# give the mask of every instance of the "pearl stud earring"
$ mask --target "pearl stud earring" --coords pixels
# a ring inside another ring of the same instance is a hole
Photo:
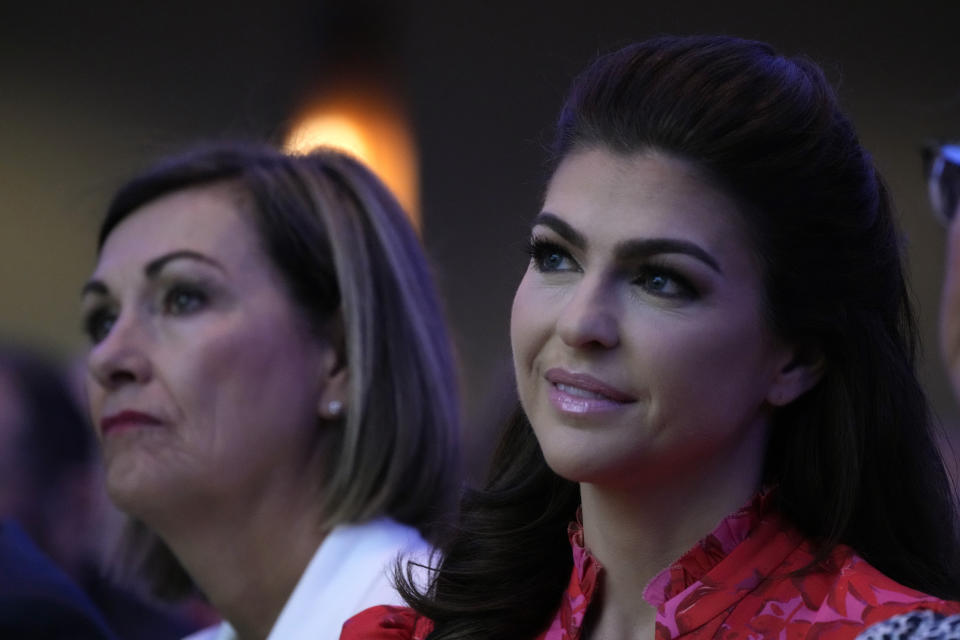
[[[327,409],[331,417],[339,417],[343,410],[343,403],[338,400],[333,400],[328,403]]]

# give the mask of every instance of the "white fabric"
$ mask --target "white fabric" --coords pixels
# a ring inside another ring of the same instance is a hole
[[[400,554],[409,555],[422,559],[429,555],[430,547],[415,529],[385,518],[362,524],[337,526],[324,540],[312,558],[270,632],[267,640],[338,640],[343,623],[358,612],[379,604],[402,605],[402,600],[393,587],[392,578],[395,561]],[[237,640],[236,632],[227,622],[190,634],[185,640]]]

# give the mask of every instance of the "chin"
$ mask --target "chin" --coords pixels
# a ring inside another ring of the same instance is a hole
[[[108,497],[117,509],[130,516],[142,519],[143,512],[150,510],[144,508],[151,502],[149,492],[144,490],[133,478],[113,478],[108,474],[106,482],[106,489]]]
[[[143,456],[126,455],[110,461],[107,465],[105,479],[106,489],[109,497],[116,507],[128,515],[139,519],[149,524],[153,519],[154,514],[168,510],[178,495],[185,498],[190,491],[170,475],[170,469],[158,469],[154,460],[145,460]]]
[[[606,448],[598,446],[594,443],[593,447],[576,449],[572,446],[558,447],[543,451],[546,462],[552,471],[568,481],[613,489],[626,489],[662,483],[666,472],[651,451],[639,447],[628,451],[622,446],[612,445]],[[646,474],[642,470],[649,470]]]
[[[610,468],[609,462],[600,459],[595,455],[577,455],[572,452],[570,447],[562,450],[544,451],[545,460],[552,471],[561,477],[569,481],[579,483],[596,483],[617,475],[616,471]]]

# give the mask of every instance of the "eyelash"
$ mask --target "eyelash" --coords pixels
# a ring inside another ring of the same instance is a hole
[[[163,291],[160,307],[165,314],[176,316],[183,316],[202,310],[209,300],[209,296],[202,288],[195,285],[183,283],[174,283]],[[117,319],[117,312],[109,305],[105,304],[94,308],[85,314],[83,321],[83,330],[92,344],[97,344],[107,337]],[[188,300],[178,300],[178,296],[188,296]]]
[[[699,293],[687,278],[671,267],[652,261],[642,265],[633,281],[650,293],[666,298],[691,300],[699,297]],[[658,276],[665,278],[675,284],[679,291],[675,293],[666,293],[661,290],[653,290],[649,284],[641,284],[641,280],[649,281]]]
[[[570,261],[575,265],[578,271],[579,267],[567,251],[555,243],[545,240],[541,238],[531,237],[527,247],[527,252],[530,258],[533,268],[542,273],[561,271],[557,268],[550,268],[545,266],[545,260],[552,255],[557,255]]]
[[[201,288],[194,285],[183,283],[175,283],[168,288],[165,292],[162,299],[162,305],[164,312],[176,316],[185,315],[200,310],[208,302],[208,297],[205,291]],[[181,295],[185,295],[190,297],[188,304],[190,308],[186,309],[173,309],[177,302],[177,297]]]
[[[636,270],[631,282],[639,286],[649,293],[663,298],[682,299],[695,299],[700,295],[688,278],[675,269],[651,258]],[[580,267],[566,249],[555,243],[541,238],[531,237],[527,249],[531,262],[531,266],[540,273],[550,273],[574,271],[579,271]],[[647,283],[655,277],[662,277],[671,282],[680,290],[675,293],[666,293],[662,290],[654,289]],[[558,256],[561,261],[566,260],[572,263],[572,268],[548,267],[545,260],[553,256]]]
[[[116,319],[116,314],[106,304],[95,308],[86,313],[83,320],[83,332],[88,338],[91,344],[96,344],[103,340],[109,333]],[[103,325],[109,321],[109,326]]]

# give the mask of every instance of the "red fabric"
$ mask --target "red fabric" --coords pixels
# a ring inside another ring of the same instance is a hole
[[[341,640],[355,640],[424,640],[433,629],[433,625],[431,621],[418,615],[413,609],[385,605],[381,605],[364,610],[345,622],[340,636]]]
[[[643,596],[657,611],[655,640],[750,640],[785,639],[851,640],[872,624],[915,609],[928,609],[947,615],[960,614],[960,603],[940,600],[903,586],[880,573],[848,547],[839,545],[824,562],[798,576],[793,574],[814,560],[812,545],[767,506],[768,496],[760,496],[747,507],[724,520],[717,529],[651,581]],[[568,587],[552,624],[534,640],[580,640],[584,616],[602,580],[603,568],[584,546],[582,527],[576,522],[569,529],[574,562]],[[433,624],[406,608],[378,607],[362,612],[346,623],[340,640],[425,640]]]

